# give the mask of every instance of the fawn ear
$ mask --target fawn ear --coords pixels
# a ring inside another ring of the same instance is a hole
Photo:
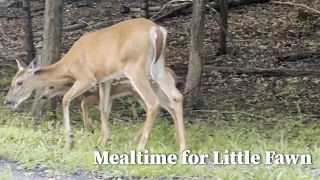
[[[19,71],[27,68],[29,66],[25,65],[27,64],[22,61],[17,59],[15,59],[17,63]]]

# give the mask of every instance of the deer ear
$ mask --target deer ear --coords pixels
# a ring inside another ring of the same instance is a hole
[[[34,58],[34,61],[33,59],[29,65],[29,68],[33,70],[39,69],[41,60],[41,55],[38,55],[38,56]]]
[[[15,58],[16,61],[18,66],[19,71],[27,68],[29,66],[25,65],[27,64],[22,61]]]

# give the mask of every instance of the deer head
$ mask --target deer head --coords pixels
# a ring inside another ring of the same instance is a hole
[[[33,90],[37,88],[36,81],[35,73],[39,70],[39,66],[40,62],[39,63],[40,56],[38,56],[27,66],[24,62],[20,60],[16,60],[18,67],[18,71],[14,77],[10,88],[5,100],[4,103],[5,106],[9,106],[13,109],[14,109],[18,108],[19,104],[29,98],[29,97],[32,93]]]
[[[72,84],[66,84],[68,85],[60,86],[54,86],[46,87],[43,92],[40,96],[41,99],[50,99],[58,95],[63,95],[71,88]]]

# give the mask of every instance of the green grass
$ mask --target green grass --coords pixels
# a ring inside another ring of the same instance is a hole
[[[11,180],[12,178],[12,170],[10,166],[11,165],[7,166],[4,170],[4,172],[0,172],[0,180]]]
[[[79,116],[73,128],[75,143],[75,148],[71,150],[65,149],[62,128],[62,121],[60,115],[58,121],[38,120],[33,119],[20,114],[13,114],[6,110],[0,108],[0,156],[4,156],[22,163],[21,168],[46,168],[49,175],[59,175],[70,174],[79,171],[103,173],[107,177],[121,177],[125,176],[146,177],[203,177],[223,179],[313,179],[308,169],[313,168],[320,169],[320,129],[318,124],[312,123],[302,123],[308,118],[302,116],[285,118],[280,120],[267,122],[261,119],[247,118],[237,114],[230,122],[220,123],[210,120],[192,125],[186,123],[187,139],[188,147],[195,153],[212,155],[212,151],[240,151],[249,150],[253,153],[258,153],[263,157],[265,151],[274,151],[278,153],[305,154],[311,154],[313,159],[313,165],[266,165],[262,163],[258,165],[183,165],[179,164],[173,165],[94,165],[93,151],[97,149],[101,151],[109,151],[116,154],[127,153],[131,150],[135,150],[137,145],[131,140],[143,124],[135,121],[125,122],[120,119],[113,118],[110,127],[112,140],[103,146],[98,143],[99,133],[99,121],[95,120],[93,125],[96,130],[94,135],[86,131]],[[164,153],[169,154],[178,152],[178,144],[175,140],[173,126],[165,118],[159,118],[155,123],[147,147],[150,153]]]
[[[136,121],[139,117],[133,102],[125,98],[125,105],[117,114],[113,111],[110,125],[111,139],[104,147],[98,141],[100,132],[99,112],[95,109],[88,112],[94,121],[95,134],[93,135],[85,130],[78,110],[71,113],[75,144],[75,148],[71,150],[65,148],[63,133],[61,112],[58,112],[58,120],[49,120],[49,115],[43,116],[39,121],[22,114],[13,113],[0,106],[0,156],[19,161],[18,169],[28,169],[37,168],[46,169],[47,175],[65,175],[77,172],[99,173],[106,177],[122,177],[126,176],[145,177],[164,177],[168,178],[179,177],[188,178],[203,177],[221,179],[278,179],[312,179],[314,174],[310,173],[310,168],[320,169],[320,125],[307,116],[300,114],[290,116],[286,115],[277,116],[269,112],[254,112],[260,115],[265,114],[272,118],[268,120],[255,115],[249,116],[243,113],[232,113],[228,115],[227,121],[221,121],[220,118],[223,114],[213,117],[209,112],[204,120],[192,125],[186,123],[186,127],[188,148],[194,153],[213,155],[212,151],[241,151],[248,150],[252,153],[260,154],[263,159],[265,151],[274,151],[285,154],[312,154],[313,165],[264,165],[262,160],[261,165],[210,165],[210,162],[206,165],[94,165],[93,151],[97,150],[120,154],[124,153],[128,154],[130,150],[135,150],[137,146],[132,140],[143,124],[143,121]],[[159,117],[153,127],[147,146],[149,153],[161,153],[169,154],[178,152],[178,144],[175,140],[173,125],[163,117]],[[0,179],[11,179],[12,174],[11,169],[6,168],[4,172],[0,172]],[[0,81],[0,87],[5,89],[11,81],[11,77],[2,77]],[[129,109],[129,117],[121,113]],[[295,92],[288,91],[288,94],[294,96]],[[285,99],[292,105],[291,99]]]

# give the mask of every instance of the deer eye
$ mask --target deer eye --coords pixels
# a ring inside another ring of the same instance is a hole
[[[49,87],[49,89],[53,89],[55,87],[50,86],[52,87]]]
[[[17,84],[17,86],[20,86],[24,83],[22,81],[18,81]]]

